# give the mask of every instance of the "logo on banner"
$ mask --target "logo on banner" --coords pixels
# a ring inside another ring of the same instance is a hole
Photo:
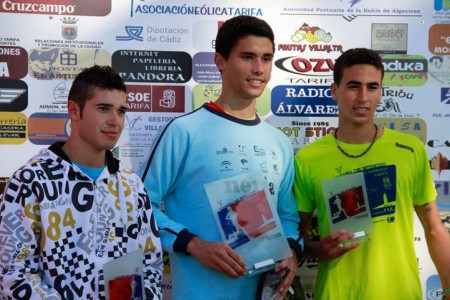
[[[38,145],[49,145],[54,143],[54,142],[66,140],[70,134],[70,120],[68,114],[58,113],[33,113],[29,118],[29,127],[28,138],[31,143]]]
[[[383,86],[421,86],[425,84],[427,80],[428,70],[428,62],[423,56],[417,55],[405,55],[390,54],[382,56],[382,62],[385,74],[383,80]]]
[[[170,86],[166,85],[162,86],[151,85],[127,85],[127,107],[129,112],[170,112],[185,113],[185,86]]]
[[[12,13],[35,14],[55,15],[100,16],[105,16],[109,14],[111,10],[111,0],[96,0],[94,6],[92,0],[84,0],[76,1],[76,6],[72,0],[48,0],[44,1],[20,0],[10,0],[8,1],[2,1],[0,8],[0,13]]]
[[[450,88],[441,88],[441,102],[445,104],[450,104]]]
[[[21,144],[25,142],[27,137],[27,130],[28,122],[27,118],[24,114],[15,112],[8,112],[0,114],[0,144],[7,144],[14,145]]]
[[[299,27],[295,31],[290,33],[290,39],[291,43],[282,43],[278,44],[277,49],[279,51],[292,51],[304,53],[307,49],[312,52],[324,52],[328,53],[333,52],[344,52],[342,45],[336,44],[330,44],[332,37],[331,33],[326,31],[318,26],[310,26],[304,22],[303,25]]]
[[[375,122],[377,125],[399,131],[416,136],[418,138],[425,144],[427,140],[427,124],[423,119],[419,118],[413,118],[409,117],[405,118],[379,118],[375,118]]]
[[[372,23],[372,35],[371,42],[372,44],[371,49],[379,53],[386,54],[407,54],[407,36],[408,24],[394,23]]]
[[[434,0],[434,10],[436,11],[440,11],[442,10],[446,11],[450,9],[450,0]]]
[[[146,82],[169,83],[184,83],[190,80],[192,73],[192,60],[190,55],[185,52],[130,50],[118,50],[112,54],[112,66],[119,74],[125,82]]]
[[[26,50],[22,47],[8,46],[0,46],[0,78],[9,78],[20,79],[26,76],[28,71],[28,54]]]
[[[62,79],[63,80],[72,80],[84,69],[96,64],[99,65],[110,65],[110,57],[109,53],[101,49],[80,49],[58,48],[42,48],[31,49],[29,59],[29,75],[35,79],[48,80]]]
[[[332,36],[330,32],[326,32],[326,31],[316,26],[311,27],[307,24],[305,23],[297,29],[291,37],[292,42],[297,43],[299,43],[303,41],[307,41],[309,43],[323,42],[328,43],[332,40]]]
[[[441,300],[443,295],[443,293],[439,277],[438,275],[432,275],[426,279],[426,300]]]
[[[22,111],[26,109],[28,105],[28,88],[27,84],[23,81],[14,79],[4,80],[0,80],[0,111],[6,111],[17,112]]]
[[[143,37],[141,36],[143,31],[143,26],[125,26],[125,30],[127,34],[128,35],[122,36],[116,36],[116,40],[119,41],[130,41],[132,40],[143,41]]]
[[[68,40],[73,40],[77,37],[78,31],[76,24],[78,20],[74,17],[64,17],[60,20],[63,22],[62,29],[62,37]]]
[[[202,52],[196,53],[193,57],[193,79],[198,83],[222,83],[222,78],[220,72],[215,64],[214,59],[214,52]]]
[[[286,72],[298,75],[318,77],[332,77],[333,73],[334,65],[334,59],[328,58],[317,58],[313,57],[309,58],[303,56],[299,57],[292,56],[279,59],[274,63],[276,67],[285,72]]]
[[[387,87],[383,87],[382,92],[382,98],[377,107],[375,117],[413,117],[413,114],[409,113],[402,113],[399,102],[401,102],[413,100],[414,96],[414,93],[406,91],[403,89],[393,88]],[[420,114],[414,114],[417,118]]]
[[[324,86],[293,86],[276,86],[272,91],[272,101],[271,110],[274,115],[282,117],[336,117],[338,112],[338,107],[336,102],[332,98],[330,87]]]
[[[436,55],[450,55],[450,24],[435,24],[430,27],[429,31],[429,35],[428,48],[430,52]]]

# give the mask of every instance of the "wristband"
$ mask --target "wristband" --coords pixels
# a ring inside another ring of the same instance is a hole
[[[448,294],[449,296],[450,292],[450,288],[449,288],[443,292],[442,299],[445,299]]]

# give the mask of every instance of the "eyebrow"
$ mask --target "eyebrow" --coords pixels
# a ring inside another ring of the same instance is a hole
[[[240,55],[247,55],[256,56],[257,54],[253,52],[246,51],[242,51],[241,53],[240,51]],[[272,57],[275,55],[272,53],[265,53],[261,56],[268,57],[266,56]]]
[[[105,107],[113,107],[114,105],[107,103],[99,103],[94,106],[98,107],[102,106]],[[121,106],[118,108],[126,111],[129,109],[125,106]]]
[[[362,85],[363,84],[359,81],[353,80],[351,80],[347,82],[346,85],[350,85],[354,84],[358,85]],[[376,82],[369,82],[365,85],[374,86],[380,86],[380,83],[375,81]]]

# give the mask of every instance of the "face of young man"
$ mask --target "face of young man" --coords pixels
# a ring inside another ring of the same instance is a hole
[[[273,53],[273,47],[272,43],[268,38],[252,36],[248,36],[238,41],[232,50],[226,61],[220,54],[216,54],[216,64],[222,73],[223,90],[232,97],[239,100],[244,99],[253,100],[261,95],[270,79],[272,67]]]
[[[333,97],[338,102],[339,108],[339,121],[340,125],[350,123],[354,124],[373,123],[374,114],[378,104],[381,99],[382,91],[382,75],[381,70],[377,70],[373,65],[359,64],[344,69],[342,79],[339,85],[335,83],[331,84],[331,89]]]
[[[77,110],[77,114],[73,116],[73,109],[69,108],[69,112],[71,116],[73,126],[71,134],[75,134],[77,141],[84,147],[95,152],[99,152],[112,149],[115,145],[119,138],[124,126],[126,107],[126,94],[118,90],[105,90],[96,88],[93,98],[87,100],[81,116],[79,106],[72,102],[72,106]]]

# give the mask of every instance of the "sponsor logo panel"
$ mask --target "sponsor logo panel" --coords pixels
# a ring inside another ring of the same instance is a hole
[[[416,117],[420,116],[420,113],[416,114],[409,113],[405,111],[404,107],[410,108],[415,95],[413,91],[400,88],[384,87],[382,90],[382,98],[378,105],[375,113],[375,117]],[[408,105],[403,105],[406,103]]]
[[[371,49],[379,53],[388,54],[406,54],[407,50],[408,24],[396,23],[372,23],[371,44]]]
[[[423,119],[419,118],[412,118],[406,117],[408,118],[375,118],[375,122],[377,125],[389,128],[395,130],[410,134],[415,136],[418,138],[425,144],[427,140],[427,124]]]
[[[4,111],[17,112],[22,111],[26,109],[28,105],[28,88],[27,84],[23,81],[14,79],[0,79],[0,111]]]
[[[443,293],[439,277],[438,275],[432,275],[426,279],[426,300],[441,300],[443,295]]]
[[[149,85],[127,85],[127,106],[129,112],[185,112],[185,86],[173,86],[165,85],[161,86]]]
[[[8,46],[0,46],[0,78],[5,78],[20,79],[26,76],[28,71],[28,54],[26,50],[22,47]]]
[[[198,83],[209,83],[213,84],[222,82],[222,78],[220,72],[215,64],[214,60],[214,56],[215,56],[214,52],[202,52],[196,53],[193,57],[193,79]]]
[[[436,55],[450,55],[450,24],[435,24],[430,27],[429,32],[428,48],[430,52]]]
[[[274,115],[282,117],[336,117],[338,112],[337,102],[332,99],[330,87],[326,86],[307,86],[284,85],[280,86],[276,86],[272,91],[272,101],[271,110]]]
[[[382,59],[383,67],[385,72],[383,80],[383,86],[421,86],[425,84],[427,80],[428,70],[428,61],[423,56],[417,55],[404,55],[388,54],[386,55],[382,55]]]
[[[444,11],[449,11],[450,9],[450,0],[434,0],[434,9],[435,11],[439,11],[443,10]]]
[[[101,65],[111,65],[111,59],[110,55],[107,51],[100,49],[82,49],[60,48],[33,48],[29,54],[29,75],[35,79],[44,80],[72,80],[85,68],[91,67],[96,64]]]
[[[94,6],[92,0],[79,0],[75,1],[71,0],[48,0],[44,1],[22,0],[11,0],[7,1],[2,1],[0,5],[0,13],[15,13],[34,14],[57,15],[75,15],[98,16],[105,16],[109,14],[111,10],[111,0],[96,0]]]
[[[31,143],[38,145],[49,145],[57,141],[63,141],[67,139],[70,133],[70,120],[68,114],[58,113],[33,113],[29,118],[29,129],[28,138]]]
[[[21,144],[25,142],[27,138],[27,132],[28,122],[27,118],[24,114],[15,112],[8,112],[0,114],[0,144],[5,144],[14,145]]]
[[[450,85],[450,55],[443,56],[433,56],[428,59],[429,64],[429,82],[434,86],[442,87]]]
[[[118,50],[112,54],[112,66],[119,74],[125,82],[143,82],[166,83],[185,83],[191,79],[192,71],[192,61],[191,57],[188,53],[184,52],[132,50]]]

